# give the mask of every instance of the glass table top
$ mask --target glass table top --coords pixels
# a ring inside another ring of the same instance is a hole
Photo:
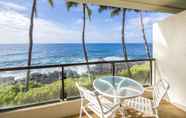
[[[99,78],[94,80],[93,85],[94,89],[101,94],[102,94],[108,97],[127,98],[129,98],[138,96],[143,94],[144,90],[143,86],[139,83],[131,79],[126,77],[114,76],[108,76],[106,77]]]

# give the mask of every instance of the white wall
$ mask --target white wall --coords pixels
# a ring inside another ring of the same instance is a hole
[[[171,16],[168,18],[153,25],[153,55],[155,59],[156,57],[155,72],[154,79],[158,79],[162,78],[167,79],[170,84],[170,89],[168,93],[168,96],[170,100],[170,102],[174,103],[182,107],[182,108],[186,108],[186,11],[185,11],[178,14]]]

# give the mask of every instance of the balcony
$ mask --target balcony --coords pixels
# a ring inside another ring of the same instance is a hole
[[[78,116],[79,110],[80,102],[77,98],[77,100],[64,101],[59,103],[55,103],[39,106],[32,107],[28,108],[21,109],[13,111],[5,112],[4,113],[2,112],[0,116],[3,118],[16,117],[17,117],[21,118],[26,116],[30,118],[42,117],[45,118],[61,117],[72,118],[78,118],[79,114]],[[168,102],[164,100],[164,101],[161,102],[159,110],[159,116],[163,118],[184,118],[186,114],[186,112],[183,111],[179,109],[173,105]],[[141,118],[140,114],[139,113],[132,110],[133,109],[128,109],[127,112],[127,116],[130,117],[134,117]],[[150,98],[151,98],[151,94],[148,92],[147,92],[143,95]],[[96,115],[92,114],[94,118],[95,117],[96,118]],[[119,115],[117,115],[118,118],[121,116]],[[72,108],[73,106],[73,110]],[[33,115],[30,115],[31,114]]]
[[[0,74],[6,73],[6,75],[10,73],[16,75],[21,75],[21,78],[12,78],[10,75],[0,80],[0,118],[55,118],[68,117],[66,118],[78,117],[80,106],[80,99],[79,93],[75,85],[75,81],[82,81],[87,88],[91,88],[92,83],[86,79],[90,77],[94,79],[104,76],[109,76],[107,75],[115,76],[115,75],[127,77],[126,64],[129,63],[133,75],[132,79],[140,83],[144,86],[145,90],[144,97],[152,98],[151,88],[157,80],[163,78],[170,82],[170,90],[167,95],[161,103],[159,109],[158,108],[160,118],[186,118],[186,110],[185,77],[185,26],[186,28],[185,20],[186,12],[182,12],[178,14],[158,23],[154,24],[153,29],[153,55],[154,59],[145,59],[122,61],[101,61],[85,63],[60,64],[56,65],[45,65],[24,67],[0,68]],[[100,2],[94,0],[86,2],[97,4],[128,8],[147,10],[164,11],[173,13],[177,13],[185,9],[185,2],[178,1],[175,5],[173,1],[169,3],[169,1],[159,3],[157,2],[140,2],[136,0],[138,2],[132,2],[128,1],[124,2],[110,2],[106,1]],[[141,117],[141,113],[137,112],[132,109],[126,109],[126,116],[130,118]],[[26,72],[30,69],[30,79],[26,80]],[[92,68],[88,75],[87,64]],[[96,117],[93,112],[91,116]],[[117,118],[121,117],[118,113]],[[153,66],[149,66],[151,62]],[[24,89],[28,87],[28,91]],[[81,2],[83,1],[79,0],[77,1]],[[72,1],[76,0],[69,0]]]
[[[2,118],[19,116],[20,118],[25,116],[30,116],[29,114],[36,114],[31,116],[34,118],[39,116],[47,118],[56,117],[78,117],[79,109],[80,106],[79,93],[75,85],[75,81],[83,81],[88,88],[90,85],[87,80],[88,76],[84,73],[82,74],[78,74],[69,70],[73,68],[77,69],[82,68],[86,69],[87,63],[76,63],[72,64],[49,65],[26,67],[6,68],[0,69],[1,72],[13,72],[18,71],[18,73],[24,73],[25,70],[30,69],[31,71],[31,78],[29,82],[29,90],[26,92],[20,89],[25,87],[25,78],[16,82],[8,81],[1,83],[1,86],[7,89],[7,91],[1,99],[1,113],[0,115]],[[125,67],[127,62],[129,63],[133,74],[133,79],[139,82],[144,85],[146,91],[143,95],[149,98],[152,98],[151,94],[152,76],[152,69],[149,65],[150,61],[155,68],[155,59],[139,59],[141,60],[117,61],[107,61],[89,62],[89,66],[91,67],[91,73],[94,73],[94,77],[97,78],[104,76],[112,75],[127,76]],[[166,100],[161,103],[159,110],[160,117],[166,118],[177,117],[181,118],[185,116],[186,112],[179,109]],[[135,112],[131,109],[127,109],[127,113],[128,117],[140,117],[139,113]],[[44,71],[48,73],[48,75],[39,73]],[[12,89],[8,89],[9,87]],[[116,117],[120,117],[119,115]],[[95,116],[94,114],[91,115]]]
[[[159,117],[162,118],[185,118],[186,114],[186,112],[183,112],[185,111],[179,109],[175,106],[165,100],[163,100],[160,105],[159,110],[158,108]],[[143,118],[141,113],[136,111],[132,109],[127,109],[126,111],[125,109],[126,117],[129,118]],[[146,91],[143,96],[148,98],[152,98],[151,93]],[[72,115],[74,116],[65,117],[68,118],[79,118],[79,115]],[[121,116],[119,113],[115,116],[118,118],[122,117]],[[97,117],[94,113],[93,115],[92,113],[93,117],[97,118]],[[84,114],[83,118],[87,118]],[[148,90],[148,88],[145,89]]]
[[[21,79],[11,80],[13,79],[6,79],[9,77],[4,77],[6,81],[1,81],[1,91],[3,92],[1,95],[1,104],[0,110],[3,111],[20,108],[24,108],[29,106],[33,106],[43,104],[64,101],[68,101],[79,98],[79,92],[75,86],[75,82],[80,81],[85,84],[88,88],[93,84],[89,80],[89,75],[86,67],[88,63],[76,63],[72,64],[48,65],[39,66],[23,67],[8,68],[4,68],[0,69],[1,73],[18,73],[18,76],[23,75]],[[148,65],[154,61],[154,59],[138,59],[140,60],[118,61],[107,61],[89,62],[88,64],[91,70],[91,75],[93,79],[99,78],[103,76],[107,76],[111,75],[116,76],[128,76],[126,68],[126,62],[130,65],[132,73],[134,79],[139,82],[145,86],[150,86],[152,83],[152,68]],[[24,88],[26,87],[26,73],[28,69],[31,71],[31,76],[29,80],[29,88],[27,92],[24,92]],[[79,69],[85,72],[78,72]]]

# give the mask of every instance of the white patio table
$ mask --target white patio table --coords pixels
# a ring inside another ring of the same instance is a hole
[[[142,85],[139,83],[131,79],[126,77],[114,76],[105,76],[107,77],[102,77],[94,80],[93,85],[94,89],[100,94],[104,95],[104,96],[113,98],[114,100],[114,104],[117,104],[123,102],[123,100],[139,96],[143,94],[144,93],[144,89]]]

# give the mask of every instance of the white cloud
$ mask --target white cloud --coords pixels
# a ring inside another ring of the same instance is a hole
[[[0,10],[0,43],[28,43],[28,35],[29,21],[30,23],[29,17],[26,16],[20,12],[19,11],[27,9],[28,8],[11,3],[0,2],[0,6],[6,6],[6,8],[5,7]],[[82,19],[77,19],[74,23],[64,24],[39,18],[35,18],[34,33],[34,43],[80,43],[81,41]],[[111,19],[106,19],[104,20],[107,25],[104,26],[103,24],[97,25],[99,24],[94,24],[94,22],[87,22],[86,33],[86,38],[87,42],[100,42],[104,43],[113,42],[120,42],[120,31],[121,27],[120,22],[107,23],[113,20]],[[137,29],[139,25],[139,17],[130,18],[127,22],[127,39],[131,39],[131,41],[135,41],[140,38],[139,37],[140,32]],[[157,20],[163,19],[165,16],[157,15],[156,17],[154,16],[148,16],[144,17],[144,21],[145,25],[148,25]]]
[[[36,18],[35,20],[34,31],[34,43],[80,43],[81,41],[81,28],[82,30],[81,24],[79,25],[74,26],[73,28],[68,25],[64,25],[45,20],[45,19]],[[0,30],[0,43],[28,43],[28,34],[29,22],[30,22],[29,18],[17,12],[13,11],[0,11],[0,27],[2,27]],[[112,30],[108,33],[107,31],[102,31],[101,26],[99,27],[95,26],[89,22],[87,22],[86,35],[86,41],[91,43],[98,42],[108,42],[110,39],[112,43],[113,42],[114,42],[117,36]]]
[[[80,43],[81,41],[81,31],[82,29],[81,24],[75,25],[62,25],[64,24],[54,22],[39,18],[35,18],[34,29],[34,43]],[[28,43],[28,34],[29,22],[30,22],[29,18],[18,12],[11,10],[7,10],[9,11],[2,10],[4,11],[0,11],[0,27],[2,27],[0,30],[0,43]],[[107,32],[109,30],[104,30],[103,31],[102,26],[98,26],[92,23],[88,22],[87,21],[86,34],[86,38],[87,42],[92,42],[90,43],[97,42],[115,42],[119,35],[118,35],[111,30]],[[80,18],[78,21],[80,24],[82,21]]]
[[[4,9],[8,10],[12,9],[18,11],[25,11],[27,8],[23,6],[9,2],[6,2],[0,1],[0,5],[1,9],[6,10]]]
[[[129,18],[127,18],[126,23],[125,30],[125,34],[127,42],[138,42],[142,41],[142,36],[140,22],[140,18],[138,14],[136,14],[135,17]],[[159,21],[164,19],[169,16],[168,14],[156,13],[150,13],[152,14],[144,15],[143,19],[145,28],[145,32],[149,35],[151,36],[152,32],[151,33],[152,25],[152,24]],[[115,28],[114,26],[114,31],[121,32],[121,24],[116,24]],[[149,41],[152,39],[148,39]],[[150,38],[152,37],[147,37]]]
[[[153,13],[146,16],[143,16],[143,21],[145,26],[150,26],[148,25],[152,26],[152,24],[159,21],[164,19],[169,16],[169,14],[157,13]],[[133,18],[128,19],[128,24],[127,25],[132,28],[136,27],[140,27],[140,19],[139,15]]]
[[[17,12],[9,10],[10,11],[0,11],[0,28],[1,26],[0,33],[0,43],[27,43],[28,41],[28,34],[29,22],[30,22],[29,18]],[[81,37],[78,35],[80,34],[79,31],[75,31],[70,29],[71,28],[66,28],[60,25],[50,21],[48,21],[44,19],[37,18],[35,19],[34,32],[34,42],[37,43],[43,43],[54,42],[52,43],[61,42],[65,42],[69,40],[71,40],[77,37]]]

